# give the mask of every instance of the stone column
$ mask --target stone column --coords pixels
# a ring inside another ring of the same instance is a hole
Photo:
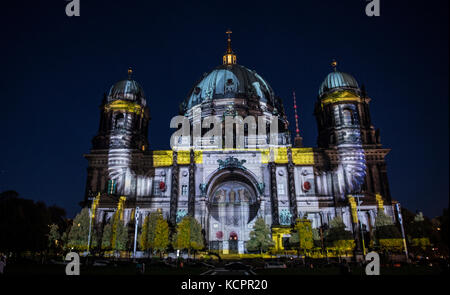
[[[189,176],[189,187],[188,208],[188,215],[195,217],[195,166],[195,156],[194,151],[195,150],[191,149],[190,154]]]
[[[295,221],[298,217],[298,213],[296,195],[295,187],[294,174],[294,165],[292,159],[292,152],[291,148],[288,147],[287,151],[288,159],[287,171],[288,173],[288,188],[289,198],[290,208],[292,216],[291,223],[295,222]]]
[[[272,208],[272,225],[279,225],[279,221],[278,202],[277,188],[276,173],[276,167],[274,162],[270,162],[269,164],[270,174],[271,188],[270,192]]]
[[[176,217],[178,201],[179,185],[179,169],[177,161],[177,152],[175,151],[174,150],[173,155],[172,175],[171,188],[170,207],[169,218],[169,223],[174,227],[176,224]]]

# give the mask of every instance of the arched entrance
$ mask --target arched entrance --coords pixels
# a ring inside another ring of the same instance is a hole
[[[225,171],[221,176],[214,179],[213,184],[208,191],[208,206],[209,240],[210,248],[214,250],[222,250],[224,254],[229,253],[244,253],[245,247],[245,243],[249,238],[249,234],[252,229],[252,223],[256,218],[259,208],[259,203],[254,185],[250,180],[241,173],[237,173],[234,171]]]
[[[229,253],[232,254],[238,253],[238,236],[236,232],[232,231],[230,234],[229,239]]]

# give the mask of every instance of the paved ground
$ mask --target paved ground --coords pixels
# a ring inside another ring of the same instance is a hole
[[[145,266],[145,275],[182,275],[186,274],[191,275],[269,275],[340,275],[340,270],[339,266],[333,265],[317,266],[313,268],[307,268],[303,266],[291,267],[280,269],[248,268],[249,269],[228,268],[223,265],[212,267],[205,265],[184,265],[183,268],[159,263]],[[65,275],[65,265],[61,264],[8,264],[5,270],[5,275]],[[135,275],[140,274],[135,264],[131,263],[120,263],[115,265],[99,266],[89,266],[81,265],[81,275]],[[438,266],[431,266],[407,265],[399,267],[382,267],[380,271],[382,275],[438,275],[442,273],[442,269]],[[351,274],[357,276],[363,275],[364,268],[355,266],[351,268]]]

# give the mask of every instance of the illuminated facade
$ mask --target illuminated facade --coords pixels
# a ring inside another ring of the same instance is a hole
[[[99,192],[100,197],[96,206],[96,223],[100,226],[108,220],[120,205],[125,221],[134,225],[136,207],[143,216],[160,208],[172,227],[186,215],[194,216],[201,224],[209,247],[227,252],[245,253],[249,234],[257,217],[261,217],[272,227],[275,240],[280,241],[287,236],[287,230],[298,217],[305,216],[311,220],[313,228],[324,226],[337,215],[342,216],[345,224],[358,240],[361,235],[358,220],[367,236],[372,233],[377,210],[382,209],[396,221],[395,203],[391,199],[386,171],[385,157],[390,150],[381,146],[379,133],[372,124],[369,112],[370,99],[351,75],[336,70],[336,63],[321,85],[315,106],[315,113],[319,131],[317,147],[302,147],[298,130],[293,145],[283,104],[266,81],[254,71],[238,64],[236,56],[231,48],[230,32],[228,32],[228,45],[222,64],[203,76],[194,86],[180,106],[179,112],[192,124],[212,116],[222,122],[227,117],[258,117],[255,124],[246,124],[244,142],[240,144],[234,139],[232,148],[224,148],[223,142],[213,148],[204,148],[202,142],[210,138],[188,139],[183,150],[151,151],[147,138],[150,114],[141,86],[131,78],[131,69],[128,79],[116,83],[102,101],[100,112],[100,125],[98,133],[93,139],[91,152],[85,156],[89,161],[86,191],[84,205],[88,206]],[[269,124],[275,117],[278,127],[275,143],[271,142],[266,134],[249,135],[248,128],[270,130]],[[357,199],[363,202],[357,207]]]

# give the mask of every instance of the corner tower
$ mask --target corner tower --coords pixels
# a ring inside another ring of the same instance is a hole
[[[337,136],[343,136],[339,131],[339,125],[344,122],[353,125],[359,124],[359,128],[361,135],[362,146],[381,147],[379,130],[376,130],[372,124],[369,109],[370,98],[368,98],[364,86],[360,88],[355,78],[351,75],[337,70],[337,62],[333,60],[332,64],[333,71],[327,75],[320,87],[319,91],[318,100],[315,107],[315,114],[318,126],[319,133],[318,138],[318,146],[322,148],[336,147]],[[335,105],[340,105],[339,109],[335,113],[334,108]]]
[[[149,145],[147,136],[150,117],[143,90],[139,83],[132,79],[132,70],[128,69],[128,78],[115,83],[110,89],[108,95],[105,94],[100,107],[100,122],[97,134],[93,139],[91,153],[85,156],[89,161],[87,182],[85,196],[86,202],[98,193],[106,193],[110,195],[122,194],[131,195],[135,194],[134,190],[135,186],[129,184],[125,189],[125,183],[133,184],[133,176],[130,172],[130,167],[135,166],[132,162],[132,155],[143,154],[147,152]]]
[[[125,147],[136,150],[148,150],[148,144],[147,136],[148,128],[148,124],[150,119],[149,112],[142,87],[136,81],[131,79],[132,73],[131,67],[128,71],[128,78],[115,83],[110,89],[108,95],[105,95],[100,108],[100,123],[98,133],[92,140],[93,150],[101,150],[108,149],[112,147]],[[121,141],[117,135],[126,134],[127,138],[127,142]]]
[[[374,205],[384,202],[390,205],[392,201],[389,187],[385,157],[391,150],[382,147],[379,130],[372,125],[369,107],[370,99],[367,95],[365,87],[359,87],[357,80],[352,75],[337,70],[337,63],[334,59],[332,64],[333,71],[327,75],[320,87],[314,113],[318,126],[318,147],[324,150],[328,156],[329,162],[333,166],[335,150],[339,150],[339,145],[351,146],[359,143],[363,150],[366,164],[364,177],[361,186],[360,192],[363,196],[363,204]]]

